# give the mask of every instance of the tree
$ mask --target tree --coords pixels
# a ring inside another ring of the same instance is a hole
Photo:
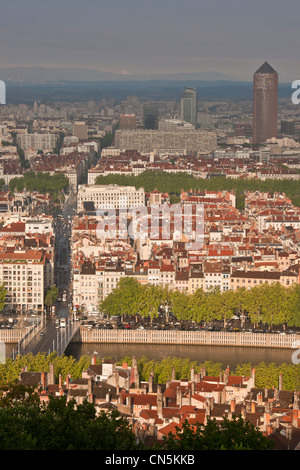
[[[0,286],[0,311],[4,308],[6,295],[7,295],[7,291],[5,287],[5,285],[3,282]]]
[[[117,286],[104,300],[100,302],[100,311],[107,314],[111,316],[116,315],[134,316],[143,308],[140,302],[142,298],[143,289],[141,285],[137,280],[132,277],[127,277],[125,278],[121,278]]]
[[[49,289],[47,291],[45,297],[45,306],[46,304],[49,308],[50,309],[53,304],[57,301],[59,295],[59,291],[57,287],[54,285]]]
[[[48,403],[41,404],[38,396],[29,388],[19,391],[17,395],[14,386],[8,394],[0,400],[0,450],[7,450],[134,450],[138,449],[132,429],[125,417],[121,416],[118,411],[102,412],[97,417],[94,405],[85,400],[82,404],[77,405],[75,400],[67,401],[67,397],[49,397]]]
[[[219,422],[214,419],[208,418],[206,425],[201,424],[190,426],[187,421],[184,422],[181,429],[177,426],[177,432],[164,437],[164,441],[162,445],[163,449],[179,451],[198,450],[271,450],[273,447],[273,442],[268,440],[258,429],[248,422],[239,417],[233,415],[232,420],[225,418]]]

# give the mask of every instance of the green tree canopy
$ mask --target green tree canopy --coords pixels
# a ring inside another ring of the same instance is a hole
[[[248,422],[239,417],[233,416],[232,420],[225,418],[219,422],[214,419],[209,418],[206,425],[201,424],[194,426],[189,425],[186,420],[181,429],[177,426],[177,433],[167,435],[161,447],[170,450],[180,451],[195,450],[269,450],[273,449],[273,441],[268,440],[258,429]]]

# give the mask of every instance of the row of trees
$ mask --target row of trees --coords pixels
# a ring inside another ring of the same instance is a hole
[[[20,373],[21,369],[26,367],[28,371],[40,371],[49,372],[49,364],[53,362],[55,376],[58,380],[59,374],[64,381],[67,375],[71,374],[72,378],[76,379],[81,377],[84,370],[86,370],[91,363],[91,357],[87,355],[81,356],[78,361],[72,356],[58,356],[54,353],[48,354],[44,353],[40,353],[36,355],[29,354],[25,355],[19,355],[13,360],[9,357],[5,363],[0,363],[0,386],[16,381]],[[174,366],[177,380],[189,380],[192,366],[197,374],[200,372],[201,368],[205,367],[207,375],[214,376],[219,376],[221,370],[222,374],[228,366],[219,362],[205,361],[201,362],[179,357],[168,357],[158,360],[142,356],[137,359],[138,369],[141,380],[147,381],[152,370],[154,373],[154,379],[156,383],[164,383],[171,378]],[[300,364],[281,364],[260,362],[262,363],[252,364],[248,363],[240,364],[230,370],[230,374],[241,376],[250,376],[252,367],[255,366],[256,384],[258,388],[266,388],[278,387],[279,374],[283,374],[283,390],[296,390],[300,388]],[[130,367],[132,364],[132,357],[125,356],[115,363],[120,366],[126,362]],[[101,359],[99,358],[96,363],[100,363]]]
[[[161,360],[150,359],[144,356],[137,359],[139,373],[141,380],[147,381],[152,370],[154,374],[154,379],[156,383],[164,383],[172,377],[172,369],[175,368],[175,376],[176,380],[190,380],[191,368],[194,367],[195,372],[199,373],[204,366],[208,376],[219,376],[221,370],[222,374],[227,366],[221,363],[208,361],[198,362],[186,358],[174,357],[166,357]],[[257,388],[278,388],[279,381],[279,377],[282,373],[283,383],[283,389],[287,391],[298,390],[300,386],[300,364],[289,364],[283,363],[281,364],[261,362],[255,365],[255,384]],[[250,377],[253,364],[246,363],[244,364],[238,364],[235,368],[230,371],[231,375]],[[132,358],[126,357],[121,360],[131,365],[132,363]]]
[[[300,286],[296,284],[289,287],[284,287],[280,283],[262,284],[249,290],[242,288],[235,291],[230,290],[222,292],[216,288],[205,292],[200,288],[193,294],[172,290],[167,287],[151,285],[142,285],[136,279],[130,277],[121,279],[118,285],[100,304],[100,311],[111,316],[118,315],[150,317],[152,320],[158,316],[161,305],[168,316],[170,310],[178,320],[189,320],[199,323],[219,320],[225,323],[238,313],[243,325],[247,317],[255,327],[261,323],[271,326],[277,325],[300,326]]]
[[[67,189],[69,185],[69,181],[67,177],[61,173],[50,175],[50,173],[38,172],[30,172],[25,173],[21,178],[12,178],[9,183],[9,187],[11,191],[22,191],[25,189],[29,191],[37,191],[44,194],[47,193],[58,196],[62,191]]]
[[[285,193],[289,197],[296,206],[300,206],[299,182],[294,180],[274,180],[270,179],[263,181],[252,179],[247,180],[241,179],[228,178],[221,176],[208,179],[200,178],[196,178],[186,173],[175,174],[162,172],[146,171],[136,176],[131,175],[127,176],[114,174],[105,176],[98,176],[96,180],[96,184],[115,184],[127,186],[128,185],[138,188],[142,187],[148,192],[156,188],[161,191],[169,193],[173,198],[172,202],[176,202],[181,190],[187,191],[191,189],[196,190],[223,191],[221,190],[234,191],[237,198],[237,208],[242,210],[244,207],[245,191],[277,192]]]

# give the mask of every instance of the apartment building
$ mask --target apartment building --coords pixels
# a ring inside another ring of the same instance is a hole
[[[12,308],[20,308],[37,310],[42,312],[44,308],[44,294],[47,287],[46,274],[48,261],[46,255],[41,251],[30,250],[28,251],[16,251],[12,253],[0,253],[0,283],[4,283],[7,291],[7,295],[5,301],[6,305]]]
[[[51,150],[56,147],[57,138],[55,134],[48,133],[42,134],[35,133],[33,134],[22,134],[20,137],[20,145],[23,150],[32,149],[45,151],[46,150]]]
[[[136,150],[142,153],[149,153],[155,151],[159,152],[165,149],[171,150],[172,149],[180,150],[182,154],[189,152],[195,152],[199,154],[205,154],[216,150],[217,146],[217,140],[215,132],[183,128],[174,130],[170,129],[162,130],[158,129],[152,130],[147,130],[143,129],[139,130],[117,130],[115,134],[115,143],[116,147],[122,150]]]
[[[132,186],[104,185],[79,185],[78,190],[77,208],[78,212],[85,211],[86,203],[92,203],[94,207],[94,210],[101,209],[129,209],[133,207],[145,206],[145,193],[144,188],[137,189]]]
[[[284,273],[277,271],[272,272],[266,271],[237,271],[231,274],[230,283],[232,290],[236,290],[241,287],[248,289],[253,288],[265,283],[270,284],[278,282],[287,287],[293,284],[298,282],[298,276],[296,272],[292,271],[285,271]]]
[[[100,301],[106,298],[118,284],[120,279],[125,276],[125,270],[116,265],[110,264],[105,266],[89,261],[85,261],[84,263],[74,268],[73,273],[73,307],[78,308],[83,307],[88,310],[98,309]]]

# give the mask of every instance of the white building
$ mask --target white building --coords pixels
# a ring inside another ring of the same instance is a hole
[[[100,209],[129,209],[133,207],[145,206],[145,193],[144,188],[137,189],[131,186],[120,186],[111,184],[113,185],[79,185],[78,189],[77,208],[78,211],[85,211],[85,203],[93,203],[95,210]]]
[[[6,304],[13,308],[22,308],[43,311],[44,307],[44,294],[47,287],[46,274],[46,260],[44,254],[40,251],[28,251],[26,252],[0,253],[0,284],[4,283],[7,291],[7,295],[5,301]]]

